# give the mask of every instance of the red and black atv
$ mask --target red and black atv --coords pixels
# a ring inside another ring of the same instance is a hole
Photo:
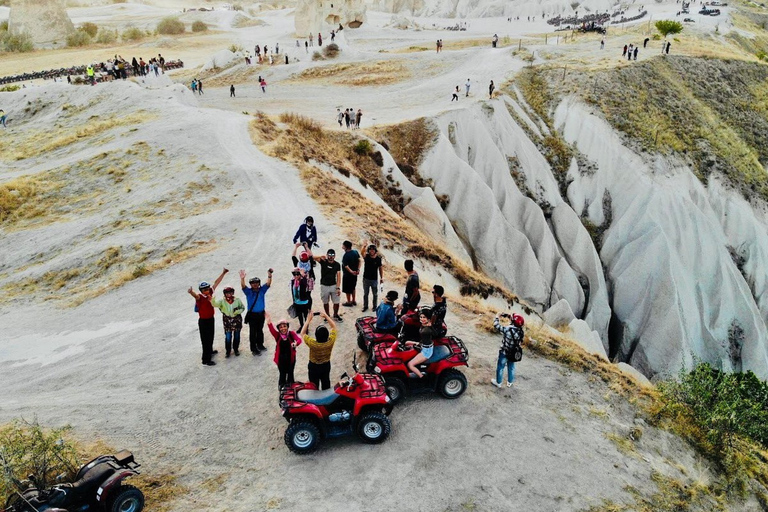
[[[281,392],[280,403],[283,415],[289,423],[284,436],[285,443],[291,451],[300,454],[310,453],[317,448],[321,440],[356,433],[364,443],[375,444],[384,442],[390,434],[391,424],[388,417],[392,409],[392,403],[387,395],[383,378],[377,375],[359,373],[356,362],[352,365],[356,373],[351,379],[345,372],[340,382],[330,389],[320,391],[311,383],[296,383],[286,386]]]
[[[375,328],[376,320],[376,316],[361,317],[356,320],[357,340],[358,347],[366,353],[370,353],[370,349],[377,344],[384,342],[393,342],[398,340],[405,341],[418,341],[420,327],[418,309],[401,316],[400,321],[400,329],[399,334],[385,333],[377,332]],[[444,337],[447,332],[447,326],[444,321],[442,324],[442,333]]]
[[[139,512],[144,508],[144,495],[138,488],[121,484],[125,478],[139,474],[138,469],[140,465],[136,463],[131,452],[124,450],[112,455],[101,456],[82,466],[78,471],[73,483],[56,484],[50,487],[39,489],[34,477],[17,485],[22,491],[11,496],[8,500],[2,512]]]
[[[446,398],[452,399],[457,398],[465,392],[468,384],[465,375],[456,368],[460,366],[468,366],[468,352],[462,340],[453,336],[435,339],[432,356],[418,367],[425,376],[420,379],[408,369],[407,363],[421,351],[418,345],[414,348],[405,347],[401,341],[384,341],[372,346],[367,365],[367,371],[384,377],[387,393],[393,405],[409,393],[429,391],[438,392]]]

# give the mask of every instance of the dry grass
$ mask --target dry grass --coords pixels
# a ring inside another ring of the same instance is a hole
[[[138,112],[123,116],[117,116],[104,119],[92,119],[82,126],[75,128],[65,128],[42,130],[31,132],[19,132],[0,139],[0,153],[3,159],[18,161],[48,154],[59,149],[66,147],[78,142],[92,141],[88,139],[98,136],[102,137],[112,129],[124,126],[134,126],[152,119],[152,115],[145,112]]]
[[[492,46],[491,37],[486,38],[475,38],[443,41],[443,51],[452,51],[480,47],[486,47],[490,48]],[[431,51],[435,52],[436,48],[435,43],[424,43],[385,51],[385,53],[413,53]],[[507,37],[500,37],[496,47],[509,47],[517,44],[516,40],[512,40]],[[541,37],[543,43],[544,37]]]
[[[411,77],[410,69],[404,62],[397,60],[384,60],[371,63],[349,63],[312,67],[292,77],[292,81],[320,81],[329,82],[341,85],[364,86],[371,86],[386,85],[403,81]]]

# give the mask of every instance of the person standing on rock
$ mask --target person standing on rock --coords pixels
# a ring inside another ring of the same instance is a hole
[[[306,248],[311,251],[312,247],[317,245],[318,238],[316,226],[314,224],[314,220],[312,216],[308,216],[304,219],[304,223],[299,226],[293,238],[293,243],[301,242],[301,244],[306,244]]]
[[[452,97],[451,102],[460,100],[459,99],[459,95],[458,97],[459,91],[459,86],[457,85],[454,90],[452,94]]]
[[[287,319],[283,319],[279,320],[276,327],[272,324],[270,313],[265,313],[265,317],[270,331],[275,340],[276,344],[274,359],[275,364],[278,366],[279,374],[278,388],[281,389],[285,386],[294,383],[294,372],[296,356],[296,347],[302,343],[301,339],[297,333],[289,330],[289,323]]]
[[[235,92],[235,87],[233,83],[230,87],[230,97],[236,97]]]
[[[671,47],[671,43],[669,42],[666,43],[666,48],[665,52],[668,56]]]
[[[436,53],[439,53],[440,49],[440,42],[439,38],[436,42]]]
[[[312,45],[313,47],[313,37],[312,33],[310,33],[308,39],[310,48]]]
[[[419,287],[420,286],[418,273],[414,269],[414,261],[409,259],[404,261],[404,268],[406,271],[408,276],[403,299],[402,310],[402,314],[406,314],[410,311],[415,310],[421,299]]]
[[[319,262],[321,270],[321,298],[326,314],[330,315],[330,302],[333,301],[333,319],[340,323],[344,320],[338,314],[340,302],[342,272],[341,265],[335,259],[335,251],[330,248],[325,256],[315,256],[314,259]]]
[[[307,41],[305,41],[305,52],[308,53],[308,47],[309,45]]]
[[[196,300],[195,309],[199,316],[198,323],[199,331],[202,347],[202,364],[209,366],[215,365],[211,357],[219,351],[213,350],[213,344],[215,332],[214,306],[211,301],[215,290],[229,270],[225,268],[212,286],[208,283],[204,281],[200,283],[199,288],[200,293],[195,293],[192,287],[188,288],[188,293]]]
[[[352,307],[357,305],[356,300],[356,286],[359,273],[360,261],[361,258],[359,252],[353,248],[351,241],[344,241],[342,245],[344,252],[342,259],[342,268],[343,272],[342,285],[342,291],[346,296],[346,302],[342,305],[345,307]]]
[[[364,264],[363,277],[363,286],[364,290],[362,311],[365,312],[368,310],[369,298],[369,294],[372,290],[372,297],[371,308],[374,312],[377,308],[378,302],[378,296],[379,286],[383,286],[383,270],[382,257],[378,255],[376,246],[372,244],[367,246],[366,254],[363,260]]]
[[[302,328],[300,334],[301,337],[309,349],[308,380],[314,384],[321,390],[329,389],[331,386],[330,382],[331,358],[332,351],[337,338],[337,330],[336,323],[323,311],[318,312],[329,325],[330,330],[323,325],[318,326],[315,331],[315,337],[313,338],[307,334],[309,326],[315,314],[314,312],[310,312],[306,322]]]
[[[321,33],[318,33],[318,46],[322,46],[322,37]]]
[[[242,314],[245,310],[245,307],[240,299],[234,296],[235,291],[234,288],[228,287],[223,290],[224,295],[224,299],[214,299],[210,302],[221,311],[225,336],[225,348],[226,352],[225,357],[229,358],[234,347],[235,356],[239,356],[240,336],[242,328]]]
[[[335,40],[335,36],[336,34],[335,30],[331,30],[331,38],[332,44]]]
[[[511,315],[504,313],[498,313],[494,319],[494,328],[502,334],[502,340],[498,355],[496,373],[496,378],[490,382],[495,386],[501,389],[503,382],[503,372],[505,365],[507,368],[507,386],[512,387],[515,377],[515,370],[514,353],[521,344],[524,337],[523,327],[524,323],[523,317],[517,314]],[[506,326],[501,325],[500,320],[503,316],[510,320],[510,325]]]
[[[245,319],[245,323],[249,325],[249,343],[252,354],[258,356],[263,351],[267,350],[264,344],[264,337],[263,330],[265,319],[264,313],[265,309],[265,296],[272,284],[273,269],[268,269],[268,278],[266,284],[262,286],[259,277],[254,277],[249,280],[247,287],[245,281],[246,273],[243,269],[239,271],[241,289],[246,297],[247,307]]]
[[[495,88],[494,82],[491,79],[489,86],[489,99],[492,99]]]

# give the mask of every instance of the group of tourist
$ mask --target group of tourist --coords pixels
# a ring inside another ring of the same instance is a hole
[[[346,108],[343,112],[337,107],[336,119],[338,123],[340,128],[345,124],[347,129],[359,129],[363,113],[361,109],[359,109],[355,112],[354,108]]]
[[[435,285],[432,290],[434,306],[417,308],[421,302],[420,281],[412,260],[406,260],[404,266],[407,276],[402,303],[396,306],[399,295],[397,291],[389,290],[379,305],[378,294],[384,284],[383,261],[375,245],[363,242],[364,256],[348,240],[342,243],[343,257],[338,262],[334,248],[329,248],[324,255],[314,255],[311,250],[318,246],[317,229],[310,215],[299,227],[293,239],[292,268],[289,284],[292,301],[287,316],[298,321],[298,330],[291,330],[289,318],[281,318],[275,323],[266,308],[266,296],[273,283],[273,269],[268,269],[265,284],[258,276],[246,280],[247,274],[243,269],[239,271],[240,286],[246,302],[235,296],[235,288],[224,287],[222,299],[213,296],[229,270],[225,268],[213,283],[201,282],[197,293],[191,286],[187,291],[195,300],[202,351],[202,365],[214,366],[213,356],[219,352],[213,348],[215,332],[215,309],[220,309],[224,331],[225,358],[240,355],[241,332],[244,323],[249,325],[249,349],[255,357],[267,352],[263,331],[265,323],[276,344],[273,359],[279,370],[278,388],[293,383],[297,349],[303,342],[309,349],[308,380],[321,389],[330,389],[331,354],[338,335],[337,324],[343,322],[339,305],[350,308],[358,306],[357,295],[358,279],[361,273],[363,289],[362,312],[373,311],[376,315],[375,330],[384,333],[397,333],[408,315],[417,315],[419,330],[419,353],[407,365],[416,378],[424,376],[419,366],[431,357],[435,339],[445,337],[444,319],[448,308],[443,286]],[[510,351],[522,342],[522,317],[505,315],[511,320],[510,326],[502,326],[497,315],[494,325],[503,335],[497,363],[497,375],[492,384],[501,387],[504,366],[508,367],[508,386],[514,381],[514,358]],[[319,291],[322,309],[313,308],[317,266],[320,271]],[[309,330],[316,315],[324,320],[310,336]],[[417,341],[407,340],[406,345],[415,346]],[[340,302],[343,293],[346,302]]]
[[[457,84],[452,92],[452,96],[451,101],[459,101],[460,88]],[[471,81],[469,77],[464,85],[465,91],[465,97],[469,96],[471,85]],[[489,99],[492,99],[495,89],[495,85],[492,79],[488,87],[489,95]]]

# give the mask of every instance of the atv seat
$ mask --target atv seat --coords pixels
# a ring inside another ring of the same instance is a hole
[[[442,360],[448,357],[451,353],[449,347],[442,345],[434,345],[433,352],[432,356],[425,362],[429,364],[437,362]]]
[[[315,390],[303,389],[298,391],[297,398],[300,401],[323,406],[333,403],[338,396],[333,388],[325,390]]]
[[[94,490],[95,487],[97,487],[113,474],[115,473],[115,470],[110,463],[99,463],[84,474],[83,477],[72,484],[72,488],[75,493],[84,494]]]

